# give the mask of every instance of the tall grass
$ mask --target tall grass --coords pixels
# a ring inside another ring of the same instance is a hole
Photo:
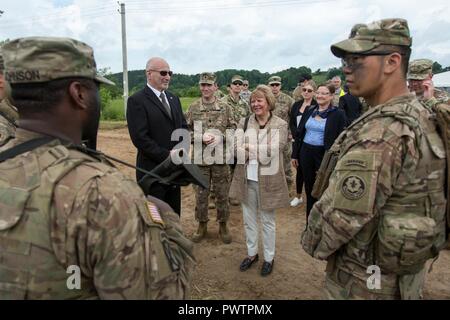
[[[101,116],[101,121],[125,121],[125,116],[124,112],[123,99],[114,99],[109,101],[109,102],[103,109]],[[190,104],[199,98],[185,97],[180,98],[182,106],[183,112],[186,112]]]

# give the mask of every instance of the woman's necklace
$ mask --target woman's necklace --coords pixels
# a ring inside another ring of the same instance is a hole
[[[266,122],[262,125],[260,123],[258,119],[259,129],[264,129],[269,121],[271,120],[272,116],[272,112],[270,112],[270,115]]]

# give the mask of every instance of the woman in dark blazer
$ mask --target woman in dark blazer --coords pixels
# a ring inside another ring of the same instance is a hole
[[[345,113],[336,106],[332,105],[333,98],[335,90],[332,85],[319,85],[316,94],[316,100],[318,105],[308,109],[302,118],[296,132],[292,157],[300,166],[304,176],[305,184],[305,190],[307,197],[307,219],[314,204],[317,200],[311,194],[316,177],[317,172],[319,168],[325,152],[331,147],[336,139],[347,125],[347,119]]]
[[[301,92],[302,99],[293,104],[290,114],[290,122],[289,120],[290,131],[295,139],[295,134],[302,118],[309,108],[317,106],[317,103],[314,97],[317,86],[313,80],[308,80],[310,81],[305,82],[300,90]],[[297,169],[296,180],[296,188],[297,194],[295,198],[290,202],[291,207],[295,207],[303,203],[302,195],[304,180],[303,174],[300,166],[297,159],[292,159],[292,165]]]

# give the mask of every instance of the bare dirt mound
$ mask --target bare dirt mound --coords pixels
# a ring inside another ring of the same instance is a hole
[[[303,205],[296,208],[289,208],[277,211],[277,230],[275,262],[273,272],[269,277],[263,278],[259,274],[262,263],[262,252],[260,248],[260,261],[245,273],[239,271],[239,264],[246,255],[245,237],[240,207],[231,207],[229,226],[234,241],[228,245],[223,244],[218,236],[218,227],[215,210],[210,210],[210,219],[207,238],[196,246],[197,267],[193,278],[192,291],[192,299],[236,300],[243,299],[266,299],[270,300],[283,299],[289,300],[306,299],[323,299],[323,291],[325,263],[311,258],[301,248],[299,242],[301,233],[305,225],[305,209]],[[427,277],[424,294],[426,299],[450,299],[450,251],[443,251]],[[127,128],[115,130],[103,130],[99,132],[98,148],[108,154],[135,165],[136,151],[129,137]],[[182,189],[182,222],[185,233],[190,237],[196,231],[197,223],[194,218],[195,197],[192,187],[187,187]],[[135,171],[122,165],[116,165],[120,170],[131,177],[135,178]]]

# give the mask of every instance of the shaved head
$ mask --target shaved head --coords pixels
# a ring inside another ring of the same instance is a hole
[[[159,57],[153,57],[149,59],[146,65],[146,71],[148,71],[151,69],[158,70],[166,68],[169,68],[168,62]]]
[[[146,71],[147,81],[151,86],[159,91],[167,90],[169,85],[172,73],[171,73],[169,64],[163,59],[158,57],[154,57],[149,59],[146,65]]]

